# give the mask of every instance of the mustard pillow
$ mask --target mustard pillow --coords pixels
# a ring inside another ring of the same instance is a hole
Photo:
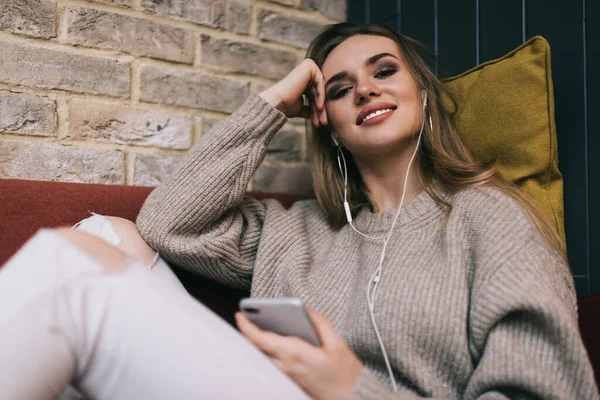
[[[554,118],[554,99],[550,60],[550,46],[542,36],[535,36],[503,57],[482,64],[457,76],[445,80],[448,89],[456,98],[458,105],[455,121],[458,131],[476,158],[480,160],[496,159],[499,172],[506,178],[515,183],[537,203],[543,213],[556,227],[561,238],[565,243],[562,175],[558,168],[556,130]]]

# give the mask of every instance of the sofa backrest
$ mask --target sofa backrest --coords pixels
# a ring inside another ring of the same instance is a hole
[[[121,217],[134,222],[144,201],[153,189],[152,187],[121,186],[6,179],[0,179],[0,267],[39,229],[43,227],[70,226],[89,216],[90,212]],[[247,292],[234,289],[204,279],[180,269],[173,269],[190,294],[199,300],[233,325],[233,313],[238,310],[239,299],[248,295]],[[248,193],[255,198],[274,198],[279,200],[287,208],[302,197],[283,194],[263,193]]]

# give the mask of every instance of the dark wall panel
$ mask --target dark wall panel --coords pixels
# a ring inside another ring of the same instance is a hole
[[[587,235],[588,221],[587,194],[587,167],[586,163],[587,147],[585,131],[584,94],[584,56],[582,35],[583,31],[583,8],[580,2],[567,2],[560,0],[528,0],[526,14],[527,38],[537,35],[543,35],[550,43],[552,54],[552,71],[555,93],[556,122],[559,151],[559,167],[564,176],[565,226],[570,263],[573,273],[579,275],[588,275],[589,257],[589,245]]]
[[[401,7],[400,24],[402,29],[401,33],[419,41],[427,47],[433,53],[436,47],[436,13],[434,0],[402,0]],[[433,67],[433,59],[425,52],[421,53]]]
[[[368,12],[367,7],[370,7],[368,0],[348,0],[347,11],[348,21],[355,23],[364,23],[369,22],[367,19],[369,11]]]
[[[386,25],[395,30],[399,30],[398,24],[398,20],[399,10],[396,8],[400,5],[398,0],[379,0],[377,1],[370,1],[370,18],[371,22],[375,22],[380,23]]]
[[[600,203],[600,158],[593,157],[600,152],[600,52],[600,0],[398,0],[390,2],[375,0],[349,0],[349,21],[362,22],[353,9],[354,5],[364,7],[366,1],[371,3],[369,10],[380,21],[424,43],[440,57],[443,69],[435,72],[445,72],[444,76],[460,73],[479,63],[500,57],[535,35],[543,35],[550,43],[552,54],[552,74],[555,91],[555,118],[557,127],[559,154],[559,166],[564,176],[565,224],[569,257],[579,296],[592,291],[600,292],[600,208],[595,206]]]
[[[446,77],[459,74],[477,65],[477,12],[477,0],[441,0],[438,4],[438,56],[440,64],[439,75]]]
[[[587,0],[586,5],[586,41],[587,77],[587,125],[589,165],[589,180],[594,183],[600,181],[600,60],[600,2],[596,0]],[[590,261],[590,275],[591,291],[600,293],[600,184],[591,184],[589,196],[590,212],[590,244],[591,248]]]
[[[480,32],[479,41],[479,62],[482,63],[502,56],[523,43],[523,17],[522,0],[486,0],[479,3]]]
[[[589,280],[587,276],[581,276],[583,277],[575,276],[574,277],[574,281],[576,289],[579,298],[585,294],[589,293],[588,284],[589,286]]]

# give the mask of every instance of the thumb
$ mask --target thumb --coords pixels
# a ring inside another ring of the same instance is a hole
[[[323,314],[309,307],[305,306],[306,311],[314,325],[323,347],[327,347],[340,341],[343,340],[329,319]]]

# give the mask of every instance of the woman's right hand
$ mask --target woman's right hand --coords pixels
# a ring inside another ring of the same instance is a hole
[[[289,118],[297,117],[310,118],[312,123],[315,127],[319,127],[327,125],[327,118],[325,110],[325,83],[322,72],[312,59],[307,58],[280,81],[273,86],[262,92],[260,96],[284,114]],[[302,96],[304,94],[309,100],[309,105],[304,107]]]

